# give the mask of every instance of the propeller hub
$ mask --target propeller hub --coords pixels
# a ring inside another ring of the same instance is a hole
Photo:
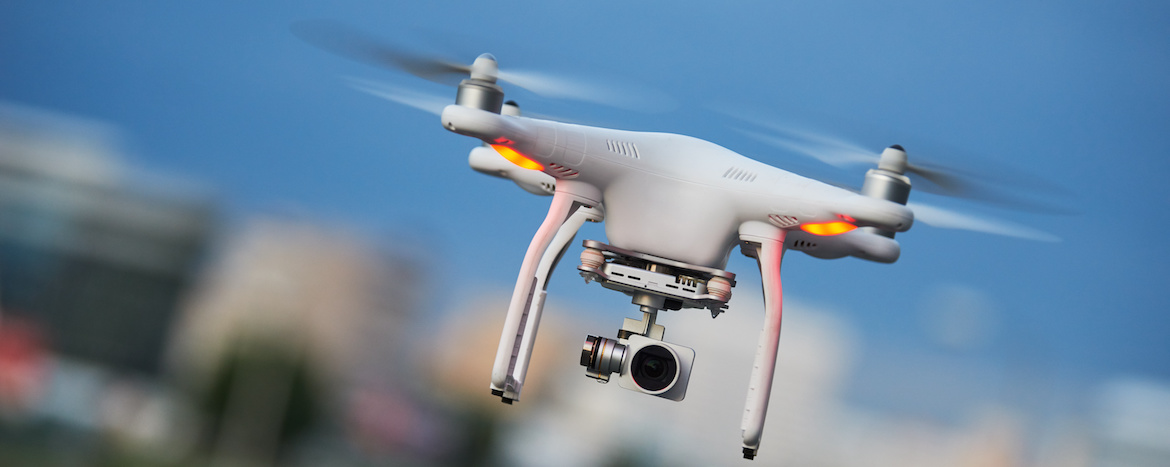
[[[895,144],[884,150],[880,157],[878,165],[878,169],[889,171],[901,175],[905,174],[908,166],[907,156],[903,148],[899,145]]]
[[[470,68],[470,79],[475,80],[480,80],[495,84],[499,75],[499,67],[496,59],[491,53],[485,53],[477,57]]]

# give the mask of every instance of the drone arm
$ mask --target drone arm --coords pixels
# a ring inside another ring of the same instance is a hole
[[[482,140],[490,144],[505,144],[510,145],[520,142],[537,141],[539,132],[531,123],[523,122],[519,119],[482,110],[458,105],[447,105],[441,115],[441,120],[444,127],[450,131]]]
[[[785,250],[786,231],[765,224],[752,222],[740,228],[740,238],[745,253],[756,258],[760,268],[764,294],[765,316],[763,329],[760,334],[745,406],[741,428],[743,432],[743,448],[745,458],[752,459],[758,450],[765,420],[774,374],[781,328],[782,308],[782,290],[780,276],[781,261]]]
[[[540,171],[525,169],[520,167],[509,161],[489,146],[481,145],[473,148],[469,155],[469,166],[478,172],[495,177],[511,180],[526,191],[537,195],[546,196],[552,195],[555,189],[556,181],[552,176]]]
[[[572,193],[568,190],[558,190],[554,195],[548,214],[531,242],[524,259],[507,313],[492,373],[491,391],[508,403],[519,399],[544,303],[548,278],[579,228],[588,220],[599,221],[603,218],[600,210],[585,203],[587,199]]]

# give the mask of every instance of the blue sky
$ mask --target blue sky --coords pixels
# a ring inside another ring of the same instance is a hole
[[[789,254],[783,270],[786,297],[830,307],[852,320],[877,359],[938,348],[923,326],[923,316],[945,291],[974,291],[994,319],[994,336],[967,353],[975,360],[1032,366],[1081,385],[1128,374],[1170,381],[1170,251],[1165,240],[1170,191],[1170,7],[1164,2],[849,2],[492,2],[475,3],[344,1],[308,6],[308,2],[200,2],[196,4],[25,1],[0,4],[0,100],[104,121],[118,128],[131,165],[194,179],[215,190],[232,220],[258,213],[301,213],[433,250],[431,277],[473,287],[510,288],[522,254],[549,201],[467,169],[466,155],[476,142],[442,130],[436,117],[346,87],[344,77],[368,78],[453,96],[453,90],[325,53],[290,34],[290,24],[305,19],[335,19],[406,46],[443,50],[469,61],[480,52],[495,53],[502,65],[611,78],[656,88],[676,98],[681,106],[668,113],[641,113],[568,101],[553,101],[506,89],[525,109],[622,128],[684,133],[711,140],[753,158],[800,172],[859,182],[865,171],[837,172],[745,137],[733,129],[744,124],[718,109],[741,109],[843,137],[876,150],[894,143],[963,165],[1010,166],[1064,188],[1056,199],[1077,214],[1057,215],[1010,211],[914,194],[913,198],[1025,224],[1063,237],[1060,243],[1041,243],[921,226],[901,235],[903,258],[893,266],[850,259],[827,261]],[[609,308],[614,317],[625,313],[624,298],[585,284],[565,267],[549,287],[556,296]],[[759,281],[754,264],[736,256],[728,267],[744,282]],[[591,225],[578,238],[603,239],[603,230]]]

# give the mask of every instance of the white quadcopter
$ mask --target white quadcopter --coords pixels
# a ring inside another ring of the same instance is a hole
[[[629,295],[642,314],[641,319],[626,318],[615,338],[586,336],[580,361],[588,376],[606,382],[615,372],[623,388],[677,401],[684,399],[695,356],[693,349],[663,341],[664,327],[655,321],[661,310],[707,309],[714,318],[725,310],[735,284],[736,274],[723,270],[735,248],[758,262],[763,285],[765,313],[741,422],[744,458],[753,459],[758,451],[774,375],[782,313],[781,261],[786,250],[796,250],[818,258],[854,257],[882,263],[895,263],[901,252],[894,233],[910,230],[916,214],[906,205],[912,184],[906,173],[916,171],[902,147],[895,145],[884,150],[858,193],[790,173],[697,138],[674,134],[615,130],[520,116],[516,105],[506,102],[498,80],[521,81],[502,74],[493,55],[481,55],[469,66],[422,60],[371,48],[358,54],[429,78],[437,74],[463,74],[454,103],[440,109],[394,89],[358,82],[360,88],[390,99],[439,113],[446,129],[484,142],[468,156],[472,169],[512,180],[529,192],[552,196],[550,208],[526,252],[507,312],[490,382],[491,392],[509,404],[519,401],[546,297],[548,279],[584,222],[604,222],[608,243],[584,240],[578,271],[587,280]],[[320,45],[352,55],[353,47],[303,33]]]

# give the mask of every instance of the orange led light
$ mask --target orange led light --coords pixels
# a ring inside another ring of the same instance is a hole
[[[510,147],[501,145],[491,145],[499,154],[512,163],[522,168],[532,170],[543,170],[544,167],[540,164],[519,153]]]
[[[829,236],[842,234],[853,230],[857,228],[854,224],[846,222],[835,221],[833,222],[806,224],[801,225],[801,229],[811,234],[821,236]]]

